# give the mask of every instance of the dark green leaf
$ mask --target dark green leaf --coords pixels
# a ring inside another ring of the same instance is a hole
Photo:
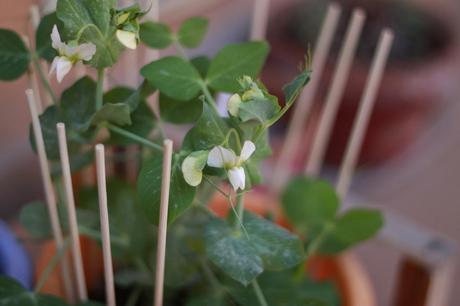
[[[162,155],[157,155],[143,163],[143,165],[137,181],[137,191],[140,203],[144,210],[149,222],[154,224],[158,224],[159,218],[160,194],[161,196],[162,164],[163,159]],[[185,182],[181,169],[181,161],[177,155],[174,155],[172,163],[171,176],[168,217],[168,222],[172,222],[188,208],[190,207],[194,198],[196,189]]]
[[[377,210],[357,208],[356,209],[352,209],[339,216],[335,222],[335,226],[329,233],[321,244],[320,251],[321,253],[334,254],[340,252],[361,242],[369,239],[373,237],[383,225],[384,222],[382,214]]]
[[[170,46],[173,40],[173,35],[171,29],[165,24],[157,22],[148,21],[141,24],[139,33],[141,41],[151,48],[162,49],[166,48]]]
[[[52,48],[52,44],[50,35],[52,31],[53,26],[56,25],[62,34],[63,25],[61,21],[57,17],[55,12],[49,14],[44,16],[41,20],[36,32],[36,51],[39,56],[45,59],[50,63],[57,54],[56,49]]]
[[[91,301],[87,301],[87,302],[77,304],[76,306],[104,306],[104,305],[98,302]]]
[[[203,105],[203,101],[198,97],[194,98],[189,101],[179,101],[168,97],[162,94],[160,97],[160,110],[161,118],[166,121],[171,123],[180,124],[191,123],[197,121],[200,117],[202,113]]]
[[[29,53],[24,43],[21,39],[18,34],[10,30],[4,29],[0,29],[0,80],[9,81],[17,79],[27,71],[29,65],[30,57]]]
[[[297,177],[290,182],[282,194],[282,203],[284,212],[289,220],[299,232],[305,234],[314,227],[323,225],[334,220],[339,204],[338,198],[333,188],[327,182],[304,177]]]
[[[192,17],[182,23],[177,34],[178,40],[182,46],[189,48],[195,48],[199,46],[203,39],[207,31],[208,25],[208,20],[204,18],[200,17]]]
[[[201,78],[194,66],[187,61],[179,57],[169,56],[153,62],[145,66],[141,69],[141,73],[151,84],[159,89],[164,94],[174,99],[187,101],[195,97],[199,92],[201,88]]]
[[[202,77],[203,78],[205,78],[210,66],[211,61],[210,60],[207,56],[197,56],[199,57],[192,58],[190,61],[194,67],[195,67]]]
[[[22,208],[19,219],[20,219],[21,224],[28,232],[31,235],[35,238],[45,239],[51,237],[51,229],[50,225],[49,214],[46,205],[42,202],[36,201],[28,204]]]
[[[211,88],[217,91],[232,92],[236,92],[240,89],[240,85],[237,80],[246,74],[251,77],[255,77],[260,71],[268,54],[269,48],[267,43],[263,42],[248,42],[246,43],[234,44],[224,47],[216,56],[212,61],[206,78],[208,83]]]
[[[105,122],[109,122],[121,126],[127,125],[131,125],[130,110],[129,104],[121,103],[107,103],[102,106],[92,117],[91,124],[96,125]]]

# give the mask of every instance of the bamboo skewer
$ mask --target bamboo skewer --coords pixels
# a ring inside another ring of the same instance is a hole
[[[168,139],[164,141],[164,145],[162,175],[161,189],[160,210],[157,245],[156,269],[155,280],[155,287],[154,306],[163,306],[163,295],[165,262],[166,244],[167,229],[168,213],[169,197],[171,173],[171,164],[173,144],[171,140]]]
[[[336,188],[339,195],[344,198],[348,191],[355,168],[364,137],[373,107],[375,102],[386,64],[391,48],[393,40],[393,32],[387,29],[382,31],[375,56],[373,61],[368,79],[360,102],[360,106],[357,117],[354,123],[352,133],[340,169]]]
[[[105,156],[104,147],[101,143],[95,146],[97,177],[98,192],[100,216],[100,221],[102,241],[104,268],[106,298],[107,306],[116,306],[113,270],[110,237],[109,220],[108,216],[106,183],[105,162]]]
[[[67,207],[68,220],[70,233],[72,255],[76,280],[78,296],[79,302],[84,302],[88,299],[87,290],[83,266],[82,256],[80,243],[74,197],[71,174],[68,150],[67,146],[65,125],[62,123],[56,123],[61,164],[63,181],[64,184]]]
[[[254,7],[253,12],[251,29],[250,36],[250,40],[262,40],[266,38],[266,33],[268,21],[269,12],[270,0],[254,0]]]
[[[351,22],[348,28],[344,43],[341,50],[339,60],[325,104],[313,144],[311,154],[308,160],[305,170],[306,175],[316,176],[321,168],[324,158],[325,150],[329,140],[333,125],[344,90],[354,56],[365,18],[365,13],[361,8],[354,9]]]
[[[63,240],[63,235],[58,215],[56,197],[54,191],[46,154],[45,145],[37,111],[33,89],[27,89],[25,92],[27,97],[28,105],[32,120],[32,124],[37,152],[38,154],[41,173],[45,195],[47,207],[50,219],[51,227],[57,250],[62,249],[64,245]],[[61,266],[61,275],[66,296],[70,301],[74,301],[74,295],[70,273],[70,268],[67,256],[63,256]]]
[[[270,183],[272,190],[277,192],[285,185],[290,173],[289,161],[293,159],[303,134],[304,127],[312,106],[321,78],[324,67],[337,26],[341,12],[341,8],[336,2],[329,5],[321,31],[319,35],[313,58],[312,69],[313,73],[310,81],[303,91],[296,104],[288,130],[286,138],[279,157],[276,163],[273,171],[274,175]]]

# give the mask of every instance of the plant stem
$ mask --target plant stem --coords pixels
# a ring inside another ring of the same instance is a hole
[[[55,253],[42,273],[34,289],[34,292],[39,292],[45,284],[49,277],[60,260],[64,255],[70,243],[70,241],[67,237],[64,241],[64,242],[63,246]]]
[[[97,71],[97,78],[96,97],[96,110],[98,110],[102,107],[103,103],[103,93],[104,73],[104,68],[99,68]]]
[[[185,59],[187,59],[187,56],[185,51],[181,44],[176,40],[174,40],[173,44],[178,54],[179,55]]]
[[[139,287],[132,289],[125,306],[135,306],[137,303],[142,292],[142,288]]]
[[[31,56],[32,62],[37,73],[41,81],[41,82],[50,96],[52,101],[54,105],[57,105],[57,99],[50,85],[48,80],[45,75],[40,65],[39,60],[39,59],[36,53],[31,53]]]
[[[116,126],[109,123],[105,125],[109,130],[133,140],[141,144],[151,148],[162,152],[163,151],[163,147],[145,138],[139,136],[126,130]]]
[[[203,93],[205,97],[207,102],[208,102],[208,105],[210,105],[216,113],[217,114],[219,114],[219,112],[217,108],[215,99],[214,99],[209,91],[209,90],[204,82],[202,82],[201,87],[202,93]]]
[[[268,306],[268,304],[262,291],[257,281],[258,280],[253,280],[252,283],[254,291],[255,294],[259,302],[260,306]]]

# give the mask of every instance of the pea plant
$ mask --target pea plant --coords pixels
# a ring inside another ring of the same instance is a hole
[[[165,282],[165,305],[203,306],[234,305],[251,306],[340,305],[340,296],[332,283],[316,281],[307,274],[306,266],[312,255],[335,254],[373,236],[382,225],[382,217],[378,211],[362,209],[339,212],[339,200],[334,190],[327,182],[308,177],[298,177],[291,181],[281,195],[280,204],[291,226],[289,230],[278,225],[269,214],[257,215],[245,209],[245,199],[254,187],[262,183],[261,162],[271,155],[268,129],[282,118],[295,102],[310,78],[310,55],[301,67],[299,74],[283,87],[283,105],[257,78],[270,51],[267,42],[253,41],[225,46],[214,57],[200,56],[189,59],[185,50],[198,47],[207,33],[208,21],[200,16],[185,20],[175,32],[167,24],[144,20],[147,13],[138,5],[119,8],[114,0],[58,0],[56,11],[43,17],[36,31],[35,47],[27,46],[15,32],[5,29],[0,29],[0,79],[6,81],[15,80],[33,68],[52,103],[39,116],[56,189],[60,195],[59,212],[64,231],[69,231],[63,202],[56,123],[63,122],[66,126],[72,171],[76,173],[93,162],[92,144],[102,141],[107,147],[122,148],[136,144],[140,148],[134,156],[128,156],[123,150],[111,157],[115,160],[134,158],[142,162],[135,187],[122,175],[116,175],[108,180],[109,214],[118,303],[124,305],[151,305],[161,186],[162,148],[160,144],[167,132],[164,128],[165,122],[191,127],[173,154],[169,203]],[[117,62],[122,52],[134,52],[140,46],[157,49],[175,48],[177,55],[164,57],[150,63],[139,69],[143,80],[137,88],[118,86],[104,92],[104,77]],[[40,290],[65,251],[60,249],[38,280],[34,292],[28,291],[12,279],[0,276],[0,305],[69,305],[62,298],[41,294]],[[77,188],[78,232],[100,243],[101,238],[97,204],[97,188],[92,186]],[[20,215],[20,221],[34,239],[43,240],[52,237],[46,206],[38,200],[25,206]],[[70,81],[74,67],[82,63],[98,77],[84,76],[74,82],[59,96],[51,86],[48,77]],[[226,218],[219,218],[208,206],[217,192],[226,198],[230,212]],[[230,93],[226,114],[221,114],[217,108],[215,97],[221,92]],[[158,92],[160,116],[156,116],[147,103],[147,98]],[[49,76],[42,69],[42,60],[51,63]],[[88,288],[92,298],[100,296],[95,288]],[[88,301],[78,305],[97,305],[104,302]],[[31,148],[36,150],[34,140],[31,136]]]

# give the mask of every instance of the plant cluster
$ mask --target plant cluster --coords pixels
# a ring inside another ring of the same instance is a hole
[[[234,305],[251,306],[338,305],[338,296],[332,284],[315,281],[306,274],[305,264],[312,255],[337,253],[374,235],[382,223],[380,213],[371,210],[355,209],[339,214],[339,201],[332,187],[326,182],[301,176],[290,182],[281,198],[283,210],[292,227],[292,232],[278,225],[267,215],[259,216],[245,210],[245,195],[262,182],[259,164],[272,153],[267,130],[280,119],[293,104],[308,81],[311,73],[308,61],[297,76],[283,88],[285,104],[281,107],[277,100],[257,78],[270,49],[266,42],[248,42],[228,45],[211,58],[204,56],[188,58],[183,50],[199,46],[206,34],[208,23],[204,18],[194,17],[184,21],[176,33],[165,23],[140,20],[147,14],[137,5],[118,9],[114,0],[57,0],[56,12],[43,17],[37,30],[35,49],[27,48],[18,35],[10,30],[0,30],[0,80],[13,80],[21,76],[33,65],[54,104],[46,108],[40,117],[48,159],[53,168],[54,181],[58,192],[62,193],[56,130],[56,122],[66,123],[72,171],[76,172],[93,162],[92,144],[98,141],[117,148],[138,144],[141,148],[135,157],[121,156],[122,160],[136,158],[142,161],[136,185],[132,186],[126,178],[114,177],[108,181],[108,195],[111,241],[116,268],[115,282],[119,291],[128,293],[117,302],[127,305],[149,305],[152,299],[157,222],[159,217],[162,154],[163,122],[192,124],[181,145],[173,152],[168,221],[165,305]],[[104,71],[115,64],[124,49],[136,49],[140,44],[157,49],[175,46],[178,55],[163,57],[139,69],[144,79],[138,88],[122,86],[103,92]],[[43,273],[34,292],[29,292],[11,279],[0,277],[0,305],[68,305],[63,300],[38,293],[49,273]],[[77,192],[79,233],[100,242],[97,191],[95,187],[81,187]],[[86,76],[77,80],[57,98],[40,66],[40,60],[50,61],[59,83],[79,61],[97,70],[97,79]],[[51,234],[46,206],[39,201],[25,206],[20,215],[21,222],[35,239],[49,239]],[[225,197],[231,210],[227,218],[218,218],[208,206],[216,192]],[[226,114],[220,114],[216,106],[215,97],[218,92],[231,93]],[[145,101],[155,92],[159,92],[160,119],[154,115]],[[61,194],[60,212],[63,226],[67,232],[66,207]],[[62,249],[55,256],[54,265],[63,253]],[[95,301],[78,305],[99,305]]]

